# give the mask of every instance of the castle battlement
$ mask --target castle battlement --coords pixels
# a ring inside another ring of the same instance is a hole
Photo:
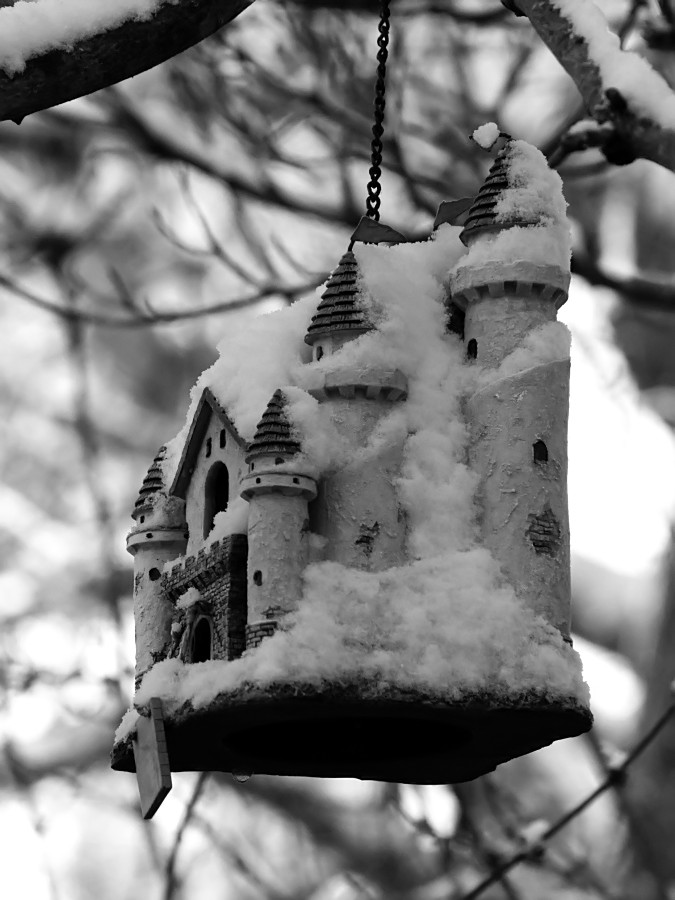
[[[201,592],[224,576],[242,573],[245,582],[247,551],[247,536],[240,534],[234,534],[214,542],[206,547],[201,548],[197,554],[181,558],[161,575],[161,585],[163,592],[173,603],[192,586]]]
[[[571,274],[554,265],[542,265],[521,261],[510,263],[497,261],[485,263],[481,265],[464,265],[458,268],[449,281],[448,290],[450,302],[465,310],[469,303],[485,299],[496,299],[508,297],[532,298],[540,302],[553,301],[556,309],[563,305],[567,298]]]

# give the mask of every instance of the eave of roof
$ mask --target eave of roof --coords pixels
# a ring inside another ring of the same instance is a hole
[[[205,388],[197,406],[173,481],[169,490],[169,495],[176,496],[185,499],[186,492],[197,462],[202,443],[210,422],[212,415],[216,415],[218,419],[244,451],[247,449],[247,443],[239,434],[234,424],[213,393],[209,388]]]

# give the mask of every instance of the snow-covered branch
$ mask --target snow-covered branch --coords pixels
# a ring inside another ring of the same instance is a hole
[[[675,171],[675,95],[661,76],[639,55],[621,50],[619,37],[610,31],[605,17],[591,0],[517,0],[518,9],[527,16],[536,31],[575,82],[591,115],[601,124],[609,124],[613,127],[603,148],[608,161],[618,164],[628,164],[638,157],[650,160]]]
[[[114,3],[96,3],[79,0],[38,0],[28,3],[21,0],[10,0],[9,5],[0,2],[0,120],[20,121],[26,115],[90,93],[135,75],[181,52],[214,32],[248,7],[253,0],[158,0],[126,0]]]

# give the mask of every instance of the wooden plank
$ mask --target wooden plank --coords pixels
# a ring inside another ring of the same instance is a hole
[[[136,735],[133,741],[134,754],[143,818],[150,820],[172,788],[171,772],[163,718],[162,701],[154,697],[150,701],[150,716],[141,716],[138,723]]]

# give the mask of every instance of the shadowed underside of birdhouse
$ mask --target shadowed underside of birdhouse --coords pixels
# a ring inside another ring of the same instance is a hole
[[[271,685],[260,691],[250,687],[221,697],[206,710],[194,710],[188,705],[165,725],[172,771],[220,771],[246,775],[257,774],[352,778],[416,784],[455,783],[471,780],[495,769],[499,764],[541,748],[558,739],[581,734],[590,728],[591,716],[582,704],[553,702],[532,692],[499,705],[488,695],[468,696],[455,705],[426,691],[390,691],[373,695],[367,684],[317,686],[309,684]],[[135,772],[134,754],[124,745],[113,755],[113,769]]]
[[[569,285],[569,237],[559,179],[536,149],[514,140],[499,154],[499,191],[489,193],[489,222],[468,215],[463,230],[445,222],[420,244],[356,244],[332,274],[317,310],[310,300],[254,322],[246,334],[220,345],[220,360],[201,377],[184,430],[159,454],[144,483],[128,545],[135,558],[137,685],[135,704],[117,733],[112,765],[119,770],[149,772],[160,797],[166,789],[160,764],[133,734],[159,732],[171,769],[357,778],[418,783],[456,782],[473,779],[505,761],[591,727],[588,696],[570,634],[569,532],[566,488],[570,334],[555,318]],[[447,331],[449,312],[462,317],[463,337]]]

